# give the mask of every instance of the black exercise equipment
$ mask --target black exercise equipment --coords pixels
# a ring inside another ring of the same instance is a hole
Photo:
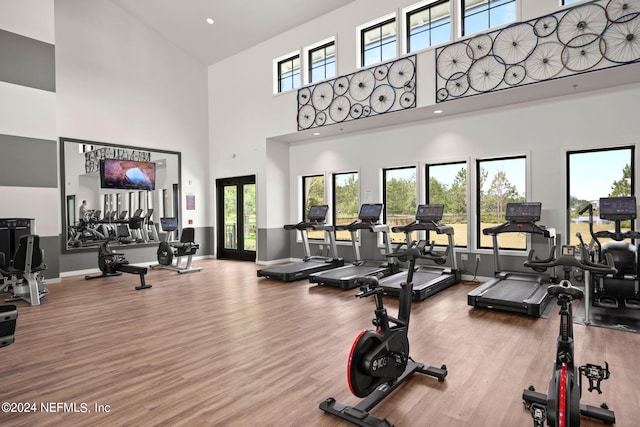
[[[7,346],[11,344],[15,341],[15,334],[16,324],[18,313],[16,305],[11,304],[7,305],[0,305],[0,347]]]
[[[503,233],[524,233],[542,236],[547,239],[549,254],[545,261],[549,261],[555,257],[555,230],[537,225],[536,222],[540,220],[541,210],[541,202],[526,202],[524,203],[508,203],[506,210],[506,222],[498,226],[483,229],[483,235],[492,235],[495,269],[495,277],[468,293],[468,305],[478,307],[501,310],[540,317],[548,304],[550,297],[547,293],[546,285],[555,281],[554,275],[545,274],[541,271],[535,273],[502,271],[500,265],[500,258],[498,236]]]
[[[423,258],[435,263],[436,265],[422,265],[416,268],[413,274],[413,299],[419,301],[423,300],[459,282],[461,278],[461,274],[457,267],[454,239],[454,230],[452,226],[438,223],[443,218],[444,204],[432,204],[428,205],[418,205],[415,221],[404,226],[397,226],[392,228],[392,232],[403,232],[406,236],[406,248],[422,246]],[[413,242],[411,233],[422,230],[448,236],[448,244],[445,251],[435,251],[432,244],[428,247],[425,241]],[[379,280],[379,284],[387,295],[399,296],[401,289],[401,284],[407,280],[407,271],[404,270]]]
[[[109,246],[110,242],[105,242],[100,245],[98,252],[98,262],[99,268],[102,273],[101,275],[95,276],[86,275],[85,280],[97,279],[99,278],[119,276],[123,273],[126,273],[138,275],[140,279],[140,285],[135,287],[136,290],[148,289],[152,287],[152,285],[146,284],[145,277],[148,271],[146,267],[130,265],[124,254],[115,252]]]
[[[9,302],[20,300],[26,300],[31,306],[40,305],[42,299],[48,292],[45,286],[46,283],[42,272],[48,268],[44,261],[43,252],[39,245],[40,237],[34,234],[24,234],[19,237],[17,247],[12,257],[7,261],[7,254],[0,252],[0,271],[4,277],[0,289],[12,292],[12,297],[4,301]]]
[[[301,236],[305,255],[302,261],[289,263],[257,270],[257,276],[262,277],[290,281],[298,280],[308,278],[310,274],[343,266],[345,261],[337,256],[337,246],[335,240],[334,227],[325,223],[326,217],[328,210],[328,205],[315,205],[310,207],[307,217],[308,221],[302,221],[296,224],[289,225],[285,225],[283,229],[292,231],[299,230]],[[312,256],[309,245],[308,234],[308,230],[324,231],[325,236],[329,242],[330,257],[318,256]]]
[[[589,204],[580,211],[581,215],[589,210],[589,228],[592,239],[592,258],[598,262],[602,262],[607,253],[611,255],[617,272],[606,276],[601,276],[586,285],[584,290],[589,290],[585,296],[585,322],[590,323],[590,306],[614,309],[640,309],[639,253],[634,242],[640,238],[640,232],[633,230],[622,231],[621,222],[632,221],[637,218],[636,197],[620,197],[600,198],[599,203],[600,219],[614,221],[615,229],[611,230],[594,231],[593,205]],[[602,244],[599,239],[612,239]]]
[[[575,256],[575,248],[571,246],[564,246],[560,257],[551,261],[536,261],[530,258],[524,263],[531,267],[551,268],[562,265],[565,278],[558,284],[547,287],[549,294],[558,298],[560,324],[556,355],[547,394],[536,392],[533,385],[523,391],[524,406],[531,412],[535,427],[544,427],[545,418],[549,427],[574,427],[580,425],[580,415],[600,420],[608,424],[615,424],[615,415],[604,403],[598,407],[580,403],[583,374],[589,381],[589,392],[595,390],[601,394],[600,382],[609,378],[610,373],[606,361],[605,367],[589,364],[579,367],[575,364],[574,353],[573,321],[571,301],[582,299],[584,294],[581,289],[573,286],[569,280],[573,268],[582,269],[585,273],[610,274],[614,273],[613,259],[607,254],[607,265],[588,262],[588,253],[584,249],[580,261]]]
[[[165,238],[158,246],[157,255],[158,264],[151,265],[150,268],[163,268],[173,270],[179,273],[188,273],[202,270],[202,267],[192,267],[192,258],[199,248],[199,244],[195,244],[195,229],[191,227],[183,228],[181,233],[179,242],[169,242],[173,232],[178,230],[178,225],[177,218],[170,218],[166,217],[160,219],[162,230],[166,233]],[[187,261],[186,266],[182,266],[182,260],[186,255]]]
[[[388,315],[382,299],[383,291],[379,286],[378,277],[374,276],[359,277],[357,281],[361,286],[360,292],[355,296],[361,298],[374,296],[376,305],[375,317],[372,322],[376,329],[363,331],[356,339],[352,347],[347,368],[349,386],[353,394],[363,399],[355,406],[347,406],[338,402],[331,397],[320,403],[320,409],[359,426],[394,426],[387,419],[381,420],[371,415],[369,411],[389,395],[414,373],[420,373],[435,377],[440,381],[444,380],[448,372],[444,364],[439,369],[416,362],[409,356],[409,347],[408,332],[413,290],[412,279],[416,258],[424,258],[416,248],[392,255],[409,259],[409,268],[407,276],[407,282],[403,284],[399,300],[398,319]]]
[[[358,238],[358,230],[366,230],[382,234],[387,254],[392,252],[389,234],[389,227],[385,224],[380,224],[379,220],[383,205],[379,203],[373,204],[361,204],[358,220],[346,225],[334,225],[335,231],[346,230],[350,232],[352,245],[354,253],[354,260],[351,264],[309,275],[309,282],[346,289],[351,289],[357,287],[356,279],[362,276],[377,275],[387,276],[399,272],[399,264],[392,258],[386,262],[374,261],[365,261],[361,259]]]

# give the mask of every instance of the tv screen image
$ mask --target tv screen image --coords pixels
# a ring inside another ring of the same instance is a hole
[[[131,160],[105,159],[101,161],[100,175],[102,188],[115,189],[155,190],[155,179],[156,165],[152,162],[135,161]]]

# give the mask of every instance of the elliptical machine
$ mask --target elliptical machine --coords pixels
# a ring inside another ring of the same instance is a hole
[[[572,301],[583,299],[584,292],[570,283],[569,279],[573,266],[585,271],[585,281],[589,279],[589,273],[611,274],[616,272],[611,255],[606,255],[607,265],[589,262],[587,251],[583,243],[580,260],[575,257],[575,246],[563,246],[561,256],[554,260],[534,260],[532,252],[524,265],[532,268],[562,266],[565,278],[559,283],[548,287],[549,294],[558,298],[560,324],[556,355],[547,394],[536,392],[533,385],[523,391],[524,407],[530,410],[534,423],[534,427],[544,427],[545,418],[549,427],[575,427],[580,425],[580,415],[600,420],[608,424],[615,424],[615,414],[604,403],[599,407],[580,403],[583,374],[589,381],[589,392],[595,390],[601,395],[600,383],[611,375],[606,361],[605,367],[589,364],[578,367],[575,363],[574,352]],[[578,232],[578,237],[582,240]]]
[[[372,321],[377,331],[365,330],[356,338],[350,353],[347,369],[349,387],[353,394],[363,399],[355,407],[347,406],[338,402],[332,397],[320,403],[320,409],[359,426],[394,426],[387,419],[381,420],[371,415],[369,411],[379,403],[412,375],[417,372],[435,377],[443,382],[448,372],[445,364],[438,368],[415,362],[409,355],[408,327],[411,309],[413,286],[412,282],[416,258],[426,258],[416,247],[402,252],[388,254],[387,257],[405,258],[409,260],[409,266],[406,283],[402,283],[399,298],[398,319],[389,316],[382,300],[383,290],[378,283],[378,277],[372,276],[359,277],[356,282],[360,284],[360,292],[355,297],[362,298],[374,296],[376,305],[375,317]]]

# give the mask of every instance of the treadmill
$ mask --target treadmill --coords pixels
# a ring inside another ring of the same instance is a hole
[[[438,223],[442,218],[444,210],[444,204],[418,205],[415,221],[405,226],[397,226],[392,228],[392,232],[403,232],[406,236],[406,248],[416,247],[437,265],[433,266],[422,265],[416,268],[413,275],[413,300],[421,301],[461,281],[461,273],[458,269],[455,255],[454,230],[452,226]],[[412,232],[422,230],[447,235],[448,243],[445,251],[437,252],[433,250],[433,242],[428,249],[425,239],[414,243],[411,238]],[[385,295],[400,296],[401,286],[407,279],[407,271],[405,270],[379,280],[379,284]],[[449,267],[438,267],[448,262]]]
[[[554,259],[556,250],[555,241],[555,229],[537,225],[536,222],[540,220],[541,202],[526,202],[524,203],[507,203],[506,214],[506,222],[497,226],[483,229],[483,234],[492,235],[495,267],[495,277],[468,293],[468,305],[512,312],[538,317],[542,315],[551,297],[547,292],[548,285],[556,280],[553,275],[542,273],[510,272],[501,270],[500,263],[498,236],[503,233],[525,233],[533,235],[540,235],[547,239],[549,250],[548,260]]]
[[[310,274],[335,268],[344,265],[344,259],[337,257],[337,249],[334,232],[334,227],[325,223],[326,217],[328,210],[328,205],[315,205],[310,207],[307,216],[308,220],[293,224],[284,226],[284,230],[299,230],[302,237],[303,247],[305,255],[302,261],[284,264],[257,270],[257,276],[262,277],[276,279],[288,282],[308,278]],[[312,256],[309,245],[308,235],[307,233],[309,229],[324,231],[329,241],[329,245],[330,257]]]
[[[334,230],[348,230],[351,235],[351,239],[355,258],[352,264],[313,274],[309,276],[309,282],[346,289],[351,289],[359,286],[356,282],[357,278],[362,276],[377,275],[384,277],[399,272],[399,266],[393,257],[388,261],[362,261],[357,236],[358,230],[367,230],[377,233],[381,233],[386,246],[386,253],[391,255],[392,251],[389,234],[389,228],[387,225],[378,223],[383,206],[382,204],[362,204],[360,210],[359,215],[357,220],[347,225],[336,225]]]

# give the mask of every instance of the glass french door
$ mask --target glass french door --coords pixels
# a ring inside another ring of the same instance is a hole
[[[216,180],[217,194],[217,257],[223,259],[232,259],[256,261],[256,191],[255,176],[248,176],[220,179]]]

